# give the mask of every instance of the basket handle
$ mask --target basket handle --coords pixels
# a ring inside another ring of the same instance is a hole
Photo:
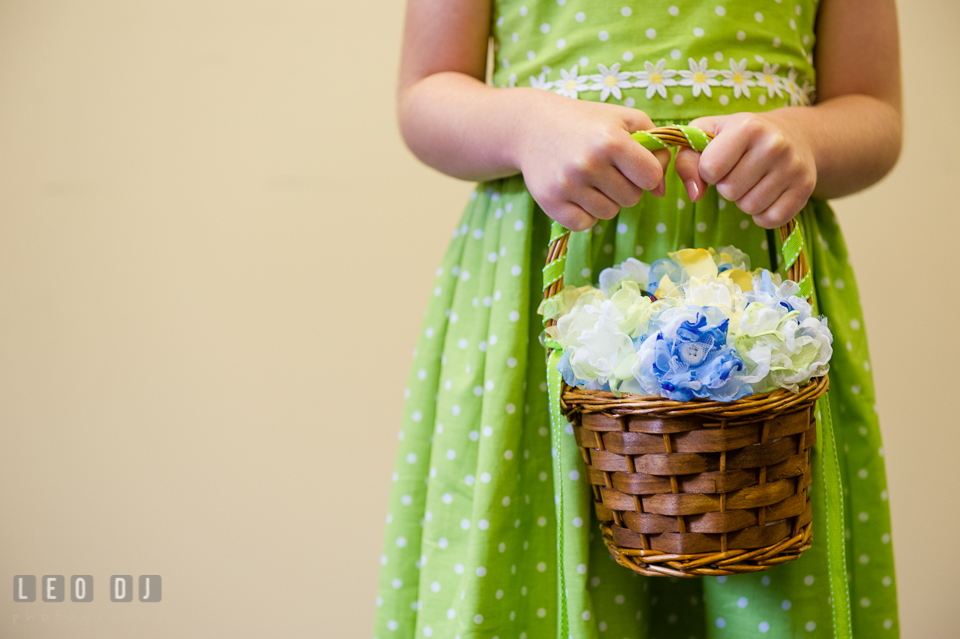
[[[714,136],[698,128],[684,125],[670,125],[649,130],[635,132],[631,136],[645,148],[652,151],[668,148],[672,146],[691,148],[701,153]],[[804,243],[800,226],[792,219],[779,228],[782,245],[782,251],[788,279],[799,283],[801,296],[809,299],[812,294],[813,286],[809,268],[803,249]],[[543,288],[544,300],[548,300],[561,292],[564,286],[563,274],[570,231],[554,220],[551,229],[551,235],[548,248],[546,264],[543,270]],[[556,319],[544,320],[544,326],[555,325]]]

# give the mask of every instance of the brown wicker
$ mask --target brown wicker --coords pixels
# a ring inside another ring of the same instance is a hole
[[[827,376],[811,380],[796,393],[780,389],[730,402],[699,400],[680,402],[656,396],[621,395],[563,386],[560,407],[571,423],[587,469],[582,479],[590,484],[604,541],[618,563],[644,575],[686,577],[757,572],[797,558],[812,544],[812,511],[807,489],[812,479],[810,453],[816,439],[815,402],[828,390]],[[670,145],[689,146],[684,134],[671,126],[648,131]],[[548,249],[548,263],[566,254],[568,233],[555,240]],[[808,267],[802,253],[788,271],[788,278],[800,282]],[[562,278],[544,291],[547,299],[564,288]],[[779,229],[784,241],[793,230],[793,221]]]

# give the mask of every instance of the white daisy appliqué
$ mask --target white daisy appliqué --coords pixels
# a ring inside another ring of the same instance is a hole
[[[803,97],[800,88],[796,82],[798,74],[797,70],[791,67],[788,72],[786,78],[783,78],[783,85],[790,98],[790,105],[793,106],[801,105]]]
[[[644,61],[645,71],[638,72],[634,75],[639,79],[633,86],[639,88],[646,88],[646,98],[650,99],[656,94],[665,99],[667,98],[666,86],[677,86],[677,81],[671,78],[677,75],[677,71],[672,69],[665,69],[666,59],[661,59],[655,66],[648,61]]]
[[[730,70],[721,71],[721,75],[725,78],[721,83],[724,87],[732,87],[736,98],[743,96],[750,97],[750,92],[749,87],[756,86],[755,81],[750,78],[751,72],[746,71],[747,61],[744,57],[739,64],[731,58],[729,62]]]
[[[552,87],[553,83],[546,81],[546,72],[544,71],[538,76],[530,76],[529,78],[530,86],[537,89],[548,90]]]
[[[626,72],[620,72],[620,64],[619,62],[612,65],[609,69],[604,64],[597,64],[600,73],[590,77],[595,83],[589,88],[601,91],[600,100],[605,101],[611,94],[618,100],[622,100],[622,93],[621,89],[632,87],[630,80],[633,74]]]
[[[679,82],[679,86],[690,86],[694,97],[699,97],[702,91],[707,97],[712,97],[710,86],[719,86],[720,82],[715,78],[720,73],[716,70],[708,69],[708,62],[706,57],[703,57],[698,64],[692,57],[688,59],[690,70],[679,70],[679,75],[683,78]]]
[[[579,92],[589,90],[587,83],[589,77],[585,75],[579,75],[579,65],[575,65],[569,70],[560,69],[561,79],[555,83],[556,87],[556,91],[558,94],[577,99]]]
[[[776,73],[779,68],[779,64],[769,65],[771,64],[765,61],[762,72],[754,72],[753,74],[759,87],[766,88],[769,97],[783,97],[783,85],[782,78]]]
[[[801,94],[801,100],[803,105],[809,105],[813,103],[813,97],[816,90],[814,86],[810,85],[809,81],[805,80],[803,85],[800,90]]]

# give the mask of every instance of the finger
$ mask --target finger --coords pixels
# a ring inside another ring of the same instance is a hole
[[[614,201],[598,189],[591,187],[586,187],[578,190],[573,199],[574,203],[579,205],[584,211],[595,218],[604,219],[611,219],[619,213],[621,206]]]
[[[665,150],[653,153],[644,148],[631,137],[626,135],[622,148],[617,149],[613,155],[614,166],[629,180],[639,188],[645,190],[654,190],[664,178],[665,164],[661,154],[667,153],[666,163],[669,163],[669,152]]]
[[[615,166],[610,166],[595,182],[595,187],[621,207],[634,207],[640,200],[644,190],[626,178]]]
[[[784,185],[784,181],[779,175],[768,174],[736,201],[737,206],[745,213],[752,215],[757,215],[769,209],[787,189]]]
[[[653,192],[655,196],[662,197],[665,195],[666,182],[666,172],[672,156],[670,149],[661,149],[653,152],[653,154],[660,163],[662,171],[662,177],[657,187]]]
[[[707,185],[699,173],[699,162],[701,154],[689,148],[680,148],[677,153],[675,164],[675,169],[687,189],[688,196],[691,202],[696,202],[701,198],[706,189]]]
[[[632,133],[641,130],[647,130],[655,128],[654,124],[648,115],[642,110],[617,105],[618,113],[628,133]]]
[[[702,153],[699,164],[699,172],[702,179],[708,184],[717,184],[733,169],[749,147],[750,139],[742,130],[743,126],[737,121],[724,120],[714,126],[717,132],[715,137],[706,147]]]
[[[731,201],[738,201],[749,191],[753,188],[768,174],[769,164],[761,159],[759,154],[747,151],[725,176],[716,183],[717,191],[724,199]],[[701,160],[701,168],[706,152],[705,151]]]
[[[565,228],[571,231],[578,232],[586,230],[594,226],[598,220],[593,216],[588,213],[576,203],[567,201],[560,204],[550,211],[546,211],[550,217],[558,222]]]
[[[713,135],[717,135],[722,128],[725,121],[731,117],[728,115],[721,116],[707,116],[696,118],[689,122],[689,126],[693,126]]]
[[[785,224],[804,208],[807,201],[799,191],[789,189],[781,194],[775,202],[763,212],[753,216],[754,221],[761,227],[769,229],[777,228]]]

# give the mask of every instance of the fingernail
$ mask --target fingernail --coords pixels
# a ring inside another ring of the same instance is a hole
[[[662,180],[655,190],[653,192],[655,196],[662,197],[665,195],[665,180]]]
[[[695,202],[699,194],[699,189],[695,181],[689,179],[686,184],[688,195],[691,202]]]

